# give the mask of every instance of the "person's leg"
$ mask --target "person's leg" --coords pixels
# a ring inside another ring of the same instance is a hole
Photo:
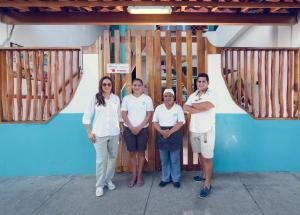
[[[142,175],[145,162],[145,152],[147,148],[148,134],[148,128],[143,128],[137,136],[137,148],[138,154],[137,152],[138,160],[138,169],[137,184],[140,186],[142,186],[144,183],[143,175]]]
[[[142,173],[143,173],[143,169],[145,162],[145,152],[140,152],[140,150],[137,154],[138,158],[138,168],[137,183],[140,187],[141,186],[144,184],[144,181]]]
[[[165,182],[170,182],[171,178],[170,180],[171,173],[170,164],[170,156],[169,151],[165,150],[159,150],[160,154],[161,165],[162,169],[162,181]]]
[[[214,160],[210,159],[203,158],[204,170],[205,179],[204,182],[204,186],[208,188],[211,186],[212,168],[213,170],[213,161]]]
[[[108,155],[107,146],[108,138],[106,137],[96,137],[96,141],[94,144],[95,149],[96,153],[96,187],[102,187],[102,189],[105,185],[106,174],[107,166],[107,159]]]
[[[205,176],[205,172],[203,167],[204,163],[203,159],[204,159],[201,153],[199,153],[198,156],[198,161],[200,161],[199,164],[199,168],[202,173],[202,176],[199,176],[203,179],[207,178]]]
[[[130,154],[130,159],[131,167],[132,177],[130,181],[128,182],[128,186],[131,187],[133,187],[137,180],[137,152],[135,151],[131,152],[129,152]]]
[[[173,151],[170,152],[171,168],[171,173],[172,181],[175,182],[180,182],[181,173],[180,168],[180,149]]]
[[[107,166],[106,179],[106,183],[110,182],[112,179],[115,173],[115,165],[118,152],[118,147],[119,135],[115,136],[111,136],[109,139],[108,146],[108,161]]]
[[[192,132],[190,133],[191,143],[193,153],[197,153],[198,155],[198,163],[200,171],[201,171],[202,168],[202,174],[204,173],[203,168],[203,164],[201,150],[201,143],[202,139],[201,138],[201,134],[199,133]],[[202,181],[203,179],[204,178],[200,175],[197,175],[192,178],[196,181]]]

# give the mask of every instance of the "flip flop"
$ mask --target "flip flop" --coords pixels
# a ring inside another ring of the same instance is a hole
[[[136,183],[136,181],[134,180],[130,180],[128,183],[128,187],[130,188],[134,187],[134,186]]]
[[[139,180],[137,182],[137,186],[139,186],[140,187],[144,185],[144,179]]]

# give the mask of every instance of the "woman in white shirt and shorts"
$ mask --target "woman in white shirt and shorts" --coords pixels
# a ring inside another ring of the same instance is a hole
[[[148,96],[143,93],[143,81],[140,79],[135,79],[132,83],[132,94],[128,95],[123,98],[121,112],[122,110],[122,116],[124,123],[124,138],[126,143],[127,149],[130,154],[130,158],[132,174],[132,178],[128,183],[128,187],[132,187],[136,184],[143,187],[144,181],[142,174],[143,169],[145,161],[145,150],[147,149],[148,133],[148,129],[149,121],[152,115],[153,110],[153,106],[152,99]]]

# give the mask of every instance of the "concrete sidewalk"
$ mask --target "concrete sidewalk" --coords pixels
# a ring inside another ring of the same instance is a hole
[[[130,190],[127,186],[128,174],[120,174],[116,175],[114,181],[117,186],[116,191],[110,191],[106,189],[103,197],[95,197],[95,176],[61,176],[39,177],[0,177],[0,214],[5,215],[9,214],[16,215],[42,214],[61,215],[68,214],[72,215],[79,214],[127,215],[160,214],[177,214],[192,215],[196,214],[211,215],[217,214],[228,215],[254,215],[258,214],[269,215],[286,215],[300,214],[300,173],[262,173],[216,174],[214,177],[212,194],[206,199],[202,199],[196,198],[200,187],[200,183],[192,181],[192,177],[197,173],[193,172],[183,172],[181,188],[177,189],[170,184],[163,188],[159,188],[160,177],[160,173],[152,173],[145,174],[145,185],[142,187],[135,187]]]

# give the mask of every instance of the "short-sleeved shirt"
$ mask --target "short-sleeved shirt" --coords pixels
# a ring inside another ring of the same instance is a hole
[[[179,122],[183,122],[183,124],[185,123],[185,119],[183,110],[182,109],[180,105],[175,104],[169,109],[166,108],[165,104],[160,104],[162,105],[157,106],[154,112],[153,119],[152,121],[155,122],[160,123],[158,124],[162,127],[171,127],[175,125]]]
[[[127,111],[128,113],[128,118],[131,124],[135,127],[141,124],[144,120],[146,116],[148,111],[153,111],[153,106],[152,99],[148,96],[144,94],[138,97],[135,97],[135,96],[131,94],[124,97],[122,102],[121,111]],[[143,127],[148,127],[149,123],[148,123]],[[124,124],[127,128],[128,127],[125,122]]]
[[[216,106],[215,97],[213,93],[210,89],[208,89],[205,94],[204,94],[200,96],[198,90],[194,92],[194,93],[190,95],[185,105],[192,106],[193,103],[197,103],[208,102],[212,103],[215,106],[207,111],[204,111],[199,113],[191,114],[190,128],[188,129],[192,132],[199,133],[204,133],[215,127],[215,108]]]
[[[83,124],[91,124],[91,121],[94,115],[94,117],[92,129],[92,133],[99,137],[120,135],[120,129],[119,124],[121,120],[120,107],[120,101],[119,97],[113,94],[111,94],[109,98],[105,100],[105,106],[103,105],[97,105],[96,95],[93,96],[90,100],[85,109],[82,121]]]

